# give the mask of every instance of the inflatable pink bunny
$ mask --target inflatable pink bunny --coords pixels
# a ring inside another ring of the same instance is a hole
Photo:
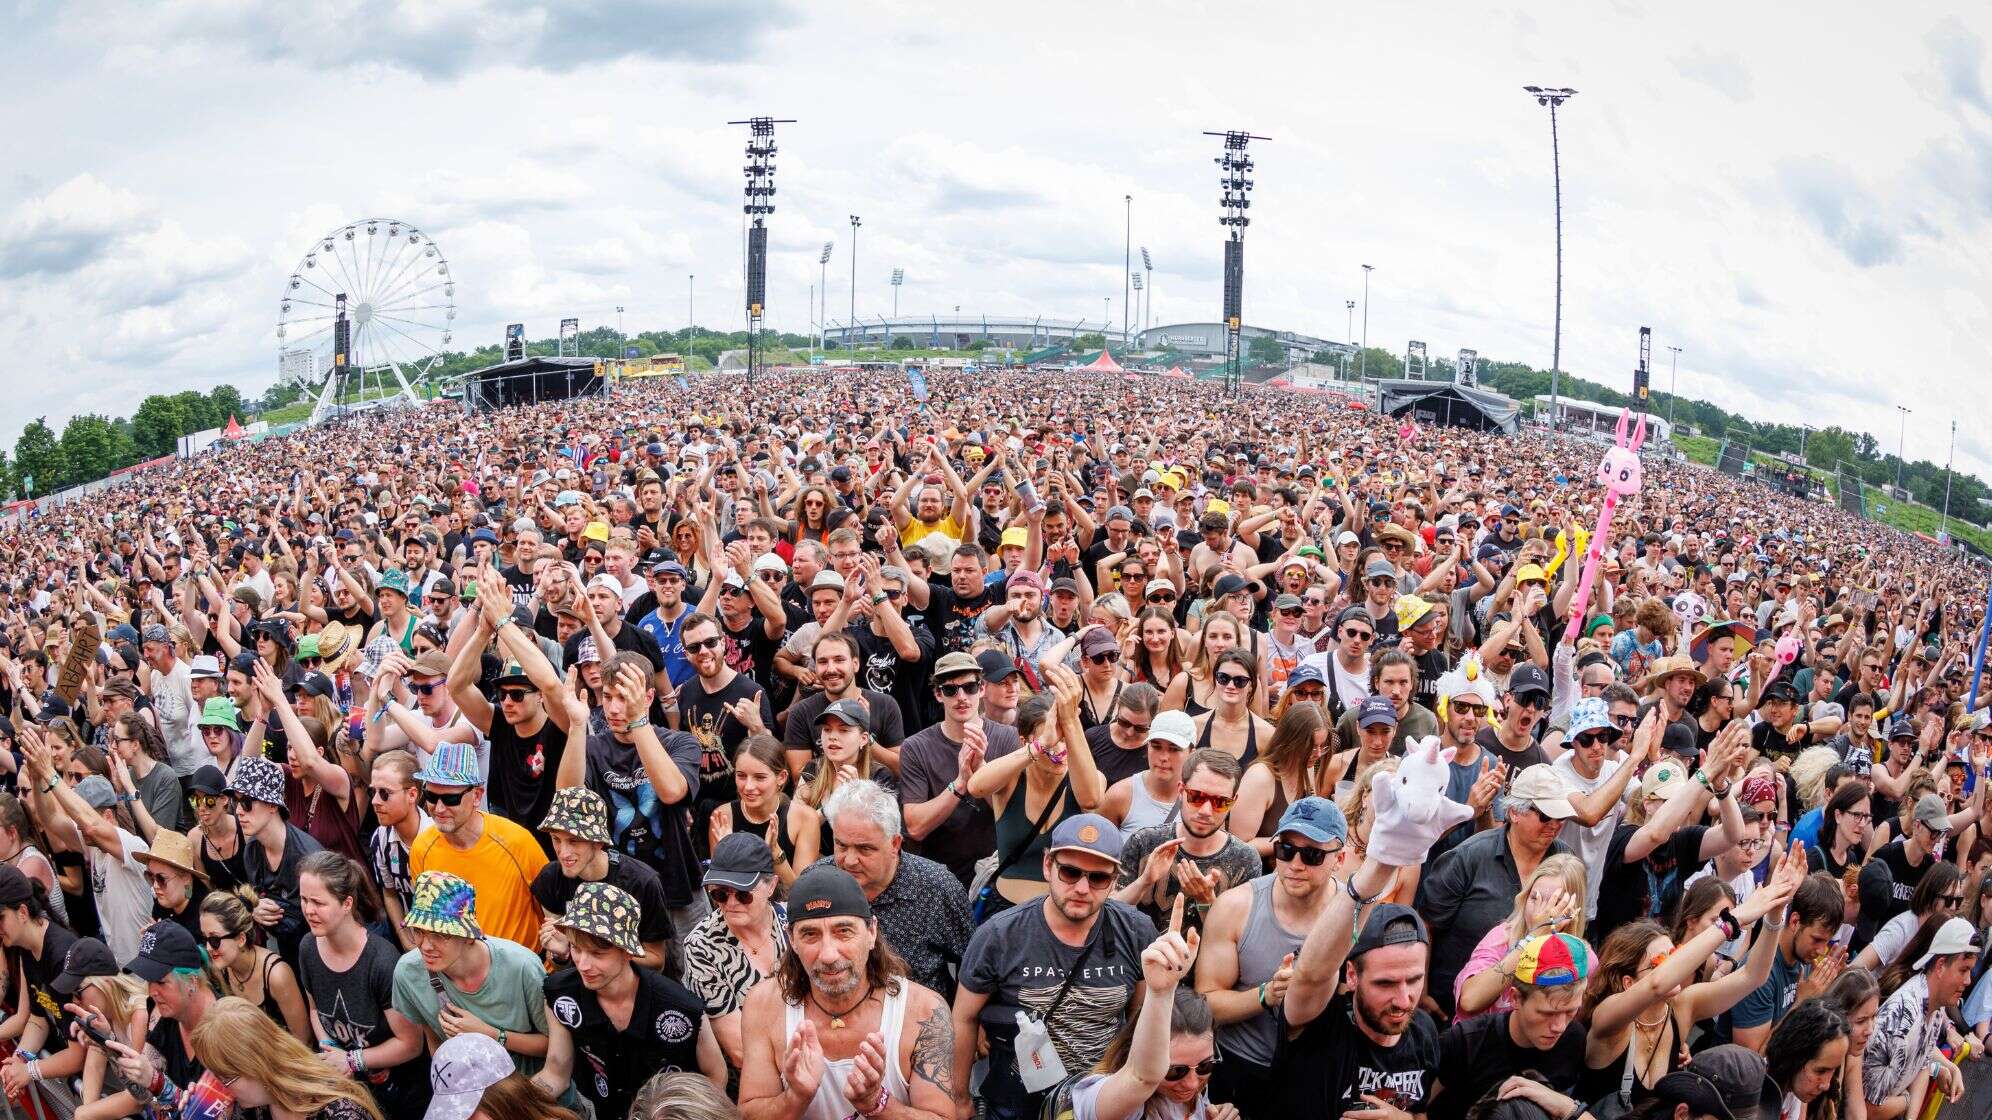
[[[1607,492],[1600,510],[1596,528],[1591,537],[1579,583],[1571,602],[1569,620],[1563,641],[1573,643],[1586,617],[1586,610],[1609,538],[1609,528],[1620,498],[1638,492],[1642,484],[1642,465],[1637,453],[1646,436],[1643,412],[1628,442],[1627,431],[1630,420],[1629,410],[1623,410],[1616,429],[1616,446],[1606,451],[1597,471],[1596,480]]]

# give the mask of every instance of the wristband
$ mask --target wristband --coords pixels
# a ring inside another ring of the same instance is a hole
[[[506,1046],[508,1035],[508,1031],[503,1028],[498,1028],[497,1035],[497,1040],[501,1048]]]
[[[1720,910],[1716,920],[1725,932],[1725,940],[1731,941],[1735,940],[1741,935],[1742,929],[1741,924],[1729,907],[1725,907]]]
[[[958,800],[964,801],[968,799],[969,795],[958,779],[948,785],[948,791],[954,795]]]
[[[1697,767],[1692,776],[1694,780],[1702,785],[1707,789],[1713,791],[1713,786],[1709,776],[1705,769]]]
[[[356,1072],[364,1074],[368,1071],[364,1045],[350,1052],[353,1056],[354,1064],[356,1068]]]
[[[1359,894],[1353,881],[1353,874],[1345,884],[1345,894],[1359,906],[1366,906],[1375,902],[1383,896],[1389,888],[1380,891],[1375,895],[1365,898]]]
[[[1268,982],[1262,982],[1258,987],[1257,1001],[1262,1009],[1269,1009],[1266,999],[1268,988]]]
[[[627,731],[632,731],[651,726],[651,721],[647,715],[645,716],[640,716],[636,719],[629,722],[627,726]]]

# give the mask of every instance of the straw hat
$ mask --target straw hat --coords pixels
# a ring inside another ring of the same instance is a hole
[[[1640,681],[1640,691],[1647,692],[1659,687],[1666,679],[1678,674],[1686,674],[1695,678],[1697,686],[1706,682],[1706,676],[1689,656],[1681,655],[1672,655],[1653,660],[1647,675]]]
[[[317,635],[318,655],[321,659],[321,669],[329,674],[343,670],[358,648],[358,636],[356,630],[338,621],[333,621],[326,624]]]
[[[149,863],[160,863],[189,874],[202,883],[208,883],[208,877],[202,868],[194,842],[189,836],[171,829],[161,827],[156,830],[149,850],[133,854],[136,859]]]

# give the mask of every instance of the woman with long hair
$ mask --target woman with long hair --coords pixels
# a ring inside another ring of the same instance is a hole
[[[1216,656],[1212,664],[1211,678],[1215,686],[1213,707],[1195,718],[1199,734],[1195,748],[1214,747],[1231,754],[1248,766],[1257,756],[1260,743],[1270,740],[1274,727],[1254,710],[1254,697],[1260,683],[1259,660],[1243,648],[1232,648]]]
[[[78,952],[79,960],[96,962],[95,968],[87,965],[77,971],[83,978],[77,986],[74,1003],[90,1012],[95,1023],[108,1024],[108,1032],[115,1038],[128,1039],[144,1024],[147,1000],[145,983],[132,974],[118,971],[106,947],[94,939],[85,940],[96,948]],[[116,1067],[102,1049],[86,1046],[82,1074],[81,1105],[76,1112],[77,1120],[103,1120],[119,1114],[112,1100],[124,1087]]]
[[[1247,640],[1244,625],[1234,614],[1220,610],[1205,614],[1196,638],[1193,656],[1181,675],[1172,680],[1164,696],[1162,705],[1163,709],[1180,709],[1195,717],[1207,712],[1216,706],[1218,689],[1214,678],[1215,662],[1226,651],[1244,647]]]
[[[785,522],[784,533],[792,543],[810,540],[821,542],[828,537],[827,514],[839,505],[836,496],[826,487],[813,484],[803,488],[796,496],[792,510],[794,518]]]
[[[1484,1013],[1513,1010],[1515,1000],[1510,981],[1519,962],[1521,948],[1529,938],[1550,933],[1568,933],[1581,938],[1585,933],[1586,867],[1577,855],[1559,852],[1544,858],[1518,891],[1510,917],[1488,930],[1455,980],[1455,1021],[1462,1021]]]
[[[1769,979],[1785,920],[1785,907],[1805,877],[1805,865],[1801,859],[1784,859],[1766,882],[1733,908],[1733,926],[1711,925],[1685,944],[1676,945],[1663,927],[1645,919],[1622,926],[1605,938],[1587,988],[1582,1017],[1588,1025],[1584,1059],[1589,1070],[1620,1072],[1617,1093],[1628,1109],[1647,1097],[1661,1079],[1687,1062],[1687,1040],[1698,1023],[1730,1009]],[[1714,981],[1692,982],[1706,961],[1720,946],[1764,918],[1769,918],[1742,969]]]
[[[534,1082],[519,1072],[510,1053],[491,1036],[466,1031],[442,1042],[436,1049],[431,1074],[432,1102],[430,1116],[462,1117],[466,1120],[578,1120],[576,1113],[562,1107]]]
[[[51,918],[44,886],[11,867],[0,867],[0,946],[5,946],[13,1010],[0,1025],[0,1038],[16,1042],[15,1052],[0,1069],[0,1084],[10,1094],[21,1094],[32,1084],[53,1078],[56,1086],[84,1069],[84,1055],[61,1034],[54,1011],[65,999],[54,985],[78,937]]]
[[[1683,893],[1677,909],[1671,935],[1675,944],[1684,944],[1719,920],[1721,912],[1736,905],[1737,896],[1729,884],[1716,876],[1707,876],[1693,882]],[[1731,971],[1736,963],[1719,951],[1710,957],[1698,973],[1698,979],[1705,981],[1717,979]]]
[[[222,772],[214,766],[202,766],[188,780],[188,801],[192,809],[194,825],[191,835],[199,842],[202,866],[213,889],[228,889],[246,882],[248,877],[244,856],[244,843],[242,829],[231,805]]]
[[[1939,926],[1946,917],[1967,916],[1963,909],[1966,893],[1963,874],[1954,863],[1940,861],[1933,864],[1924,875],[1913,893],[1910,908],[1887,921],[1853,960],[1854,965],[1880,975],[1896,962],[1905,958],[1905,950],[1921,928],[1934,918]]]
[[[752,832],[771,842],[777,877],[783,889],[793,881],[799,869],[814,863],[821,851],[821,817],[818,809],[802,799],[785,796],[788,773],[782,744],[771,735],[754,735],[743,740],[733,753],[736,798],[713,809],[709,824],[709,851],[731,832]],[[770,835],[770,822],[778,822]]]
[[[1083,1112],[1098,1120],[1185,1120],[1208,1111],[1207,1091],[1217,1060],[1213,1013],[1207,1001],[1187,980],[1198,951],[1180,932],[1183,902],[1179,894],[1170,926],[1141,954],[1142,988],[1133,1008],[1091,1072],[1059,1090],[1076,1115]]]
[[[359,1082],[329,1067],[319,1056],[248,1001],[232,995],[218,1000],[191,1033],[195,1054],[225,1086],[240,1108],[267,1107],[273,1120],[383,1120],[383,1112]]]
[[[1076,718],[1080,687],[1074,675],[1061,666],[1045,665],[1044,678],[1051,691],[1032,696],[1019,707],[1016,732],[1023,746],[977,768],[966,784],[970,795],[988,800],[994,810],[999,863],[1008,864],[994,883],[995,895],[1010,904],[1032,901],[1048,892],[1039,855],[1059,821],[1082,812],[1092,812],[1104,800],[1105,784]]]
[[[1325,796],[1333,785],[1325,783],[1327,765],[1331,757],[1329,725],[1319,705],[1303,704],[1289,708],[1276,725],[1262,752],[1244,771],[1227,825],[1232,834],[1252,844],[1263,860],[1270,863],[1276,825],[1289,804],[1307,796]]]
[[[1861,1112],[1865,1111],[1863,1068],[1864,1051],[1873,1033],[1881,1000],[1878,982],[1868,971],[1850,968],[1843,971],[1821,999],[1848,1020],[1849,1035],[1846,1061],[1841,1073],[1840,1096],[1844,1102],[1859,1102]],[[1855,1110],[1848,1108],[1847,1113],[1851,1117]]]
[[[135,711],[114,719],[110,730],[109,777],[117,793],[134,797],[129,806],[139,836],[149,844],[158,827],[180,831],[184,824],[185,808],[180,781],[168,762],[164,741],[153,723]]]
[[[1168,608],[1159,604],[1146,606],[1135,616],[1132,635],[1125,649],[1122,664],[1123,672],[1131,681],[1147,683],[1165,694],[1175,690],[1183,675],[1184,667],[1179,645],[1178,630],[1174,616]]]
[[[1783,1117],[1799,1116],[1807,1120],[1837,1120],[1841,1103],[1839,1083],[1849,1053],[1851,1031],[1847,1018],[1824,999],[1808,999],[1797,1004],[1778,1023],[1765,1045],[1767,1074],[1784,1092]]]
[[[840,785],[863,779],[874,781],[891,790],[897,790],[897,779],[877,758],[875,740],[871,733],[867,715],[859,703],[847,700],[827,707],[817,718],[816,733],[821,754],[805,766],[798,780],[798,799],[816,815],[817,851],[826,852],[833,850],[832,828],[821,809]]]
[[[1811,871],[1827,873],[1852,887],[1867,856],[1865,845],[1872,826],[1871,806],[1873,790],[1868,782],[1850,778],[1840,784],[1822,806],[1818,843],[1805,849]],[[1857,894],[1850,889],[1850,907],[1857,909]]]
[[[392,1006],[394,972],[400,949],[366,927],[382,913],[379,897],[361,865],[338,852],[318,851],[306,856],[298,867],[298,899],[309,934],[301,943],[299,972],[320,1044],[317,1060],[336,1072],[364,1080],[387,1111],[396,1117],[418,1113],[426,1104],[428,1082],[421,1027]]]
[[[285,796],[291,824],[317,840],[322,847],[358,859],[366,848],[360,836],[361,815],[350,774],[326,753],[331,744],[333,726],[315,718],[301,717],[286,697],[283,679],[268,666],[256,664],[253,679],[270,711],[274,712],[285,732],[290,751],[285,766]]]
[[[33,841],[39,835],[23,803],[12,793],[0,793],[0,863],[13,867],[43,888],[51,916],[60,925],[69,926],[67,910],[57,878],[57,872],[49,857]]]
[[[252,915],[254,892],[243,886],[230,890],[213,891],[200,903],[200,937],[227,994],[246,999],[309,1045],[316,1041],[305,999],[294,970],[271,949],[253,943],[254,925]]]

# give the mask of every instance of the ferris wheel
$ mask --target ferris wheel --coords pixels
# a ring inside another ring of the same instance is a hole
[[[446,258],[431,237],[410,223],[384,218],[368,218],[336,228],[314,242],[288,277],[280,303],[277,327],[279,379],[310,387],[316,394],[311,423],[363,409],[420,400],[413,388],[441,361],[453,335],[455,282]]]

